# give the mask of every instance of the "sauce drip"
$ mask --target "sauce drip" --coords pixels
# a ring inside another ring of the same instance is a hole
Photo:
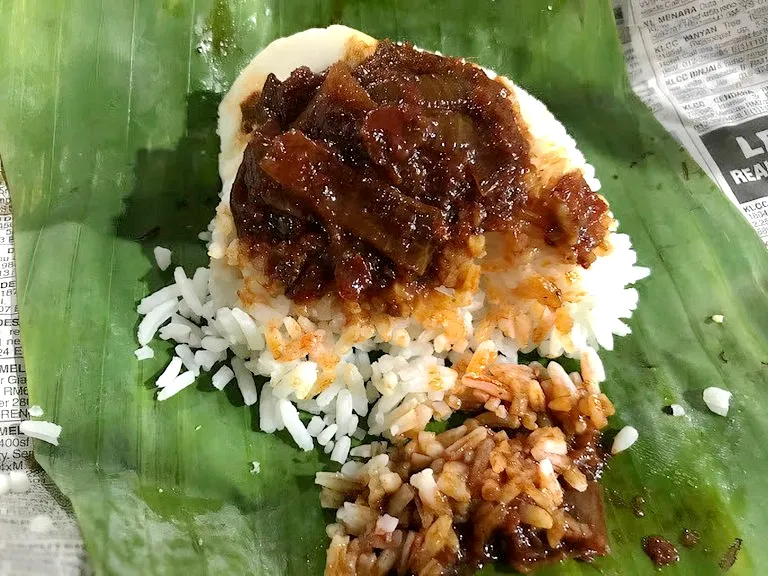
[[[694,530],[690,530],[685,528],[682,533],[680,539],[680,543],[686,548],[692,549],[696,547],[699,542],[701,537],[699,532]]]
[[[654,564],[658,568],[679,562],[679,555],[677,550],[673,544],[660,536],[652,535],[643,538],[642,545],[644,551]]]

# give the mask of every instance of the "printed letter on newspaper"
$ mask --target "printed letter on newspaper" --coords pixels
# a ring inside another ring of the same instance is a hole
[[[768,245],[768,0],[615,0],[614,9],[623,43],[632,86],[638,95],[746,216],[764,242]]]

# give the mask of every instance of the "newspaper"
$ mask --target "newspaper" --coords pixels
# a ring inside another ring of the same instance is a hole
[[[742,211],[768,247],[768,0],[614,0],[614,12],[622,41],[631,83],[635,92],[651,109],[659,120],[687,150],[723,191]]]
[[[614,9],[633,89],[744,214],[768,246],[768,0],[614,0]],[[83,546],[70,506],[31,457],[31,441],[19,432],[18,423],[28,417],[28,399],[19,336],[9,194],[0,168],[0,474],[24,469],[32,482],[29,491],[0,495],[0,575],[25,574],[53,576],[84,573],[88,569]]]
[[[20,433],[19,422],[27,419],[29,406],[24,366],[21,351],[17,305],[13,242],[9,192],[0,165],[0,473],[25,472],[30,483],[28,491],[0,494],[0,575],[5,576],[20,574],[45,575],[78,575],[86,571],[85,553],[80,533],[68,502],[33,459],[31,439]]]

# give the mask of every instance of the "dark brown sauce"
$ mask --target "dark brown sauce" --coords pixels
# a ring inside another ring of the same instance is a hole
[[[573,461],[586,476],[589,481],[598,482],[608,459],[608,454],[601,449],[600,444],[600,432],[589,426],[584,433],[576,435],[570,441],[572,453],[570,452]]]
[[[609,553],[602,488],[596,481],[590,481],[586,491],[579,492],[564,484],[564,510],[577,522],[579,527],[567,527],[560,543],[554,547],[549,544],[547,531],[522,523],[520,505],[534,503],[526,494],[519,496],[508,504],[483,500],[477,484],[472,489],[473,497],[467,514],[461,522],[454,522],[454,528],[459,536],[461,546],[458,558],[444,564],[453,567],[457,574],[471,573],[487,564],[501,560],[521,573],[528,573],[541,566],[570,558],[589,561]],[[581,450],[594,456],[579,465],[579,469],[586,474],[594,477],[606,458],[599,446],[599,434],[586,433],[578,436]]]
[[[673,544],[660,536],[652,535],[643,538],[642,544],[644,552],[649,557],[656,567],[662,567],[679,562],[679,555],[677,550]]]
[[[589,526],[591,530],[588,534],[575,531],[567,532],[561,543],[554,548],[549,545],[546,531],[522,523],[519,508],[523,502],[531,502],[525,497],[519,497],[508,505],[482,501],[473,504],[469,522],[453,525],[460,537],[461,546],[460,563],[455,567],[459,573],[471,573],[487,564],[501,560],[523,573],[528,573],[540,566],[569,558],[590,561],[609,552],[605,524],[601,487],[596,483],[590,483],[587,491],[582,493],[571,489],[565,489],[566,509],[577,520]]]
[[[680,544],[689,549],[695,548],[698,544],[701,537],[698,531],[686,529],[683,530],[680,539]]]
[[[592,252],[605,238],[607,204],[589,189],[580,173],[570,173],[545,188],[533,186],[526,132],[507,87],[478,68],[457,59],[416,51],[410,46],[383,41],[372,56],[353,69],[341,61],[319,75],[299,67],[283,82],[270,74],[261,92],[243,103],[243,129],[251,136],[233,188],[230,203],[238,234],[250,257],[260,259],[269,280],[294,300],[311,301],[329,293],[393,313],[401,312],[403,302],[425,287],[455,283],[457,266],[480,255],[471,249],[471,237],[491,231],[524,232],[552,246],[562,247],[564,256],[587,267],[594,259]]]

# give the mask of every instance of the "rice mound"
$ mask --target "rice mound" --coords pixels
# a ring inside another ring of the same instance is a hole
[[[647,274],[647,269],[635,266],[636,259],[627,236],[614,232],[619,224],[614,221],[607,245],[590,269],[563,262],[553,249],[544,246],[523,261],[507,261],[505,241],[497,234],[488,234],[480,289],[471,294],[456,294],[450,289],[443,289],[445,298],[433,298],[429,309],[409,319],[379,318],[365,325],[343,318],[337,303],[325,300],[314,306],[295,307],[280,296],[270,295],[259,282],[259,271],[239,255],[235,229],[228,203],[229,194],[248,139],[241,129],[241,103],[262,86],[268,72],[273,72],[282,80],[298,65],[307,65],[317,73],[341,58],[353,64],[375,49],[375,39],[343,26],[310,30],[276,41],[261,53],[244,70],[220,106],[219,133],[222,139],[220,169],[223,186],[222,197],[212,229],[213,240],[209,248],[214,284],[230,288],[219,292],[214,306],[241,307],[247,311],[264,306],[295,318],[303,316],[328,328],[333,337],[326,342],[328,369],[332,369],[335,356],[348,355],[351,345],[363,349],[382,345],[404,349],[413,341],[431,343],[436,354],[475,348],[480,341],[492,338],[509,361],[515,361],[517,353],[536,350],[545,357],[578,356],[588,346],[612,349],[614,335],[625,336],[630,330],[622,320],[629,317],[637,304],[637,291],[629,286]],[[512,92],[530,134],[531,160],[542,183],[550,182],[571,171],[581,171],[589,186],[596,192],[601,184],[565,129],[539,101],[504,77],[499,78]],[[517,288],[538,277],[552,283],[563,295],[563,305],[554,310],[534,298],[512,296]],[[313,50],[309,59],[305,47],[311,45]],[[418,352],[426,352],[426,346],[418,346]]]
[[[446,419],[458,407],[451,394],[460,376],[450,365],[483,346],[493,346],[507,363],[517,363],[517,353],[537,350],[542,357],[592,357],[595,348],[612,349],[614,335],[623,336],[631,331],[622,320],[630,317],[638,302],[637,291],[630,286],[649,272],[638,265],[628,237],[617,232],[618,223],[613,219],[607,239],[596,251],[597,259],[588,269],[566,261],[547,245],[526,251],[524,257],[510,258],[509,239],[498,233],[486,235],[481,269],[468,290],[437,287],[426,302],[406,318],[379,315],[354,317],[330,296],[311,304],[296,305],[283,295],[269,292],[263,272],[240,251],[228,197],[249,139],[242,131],[241,103],[262,87],[269,72],[283,80],[299,65],[318,73],[340,59],[354,66],[374,52],[378,41],[360,32],[340,25],[322,29],[311,29],[273,42],[251,61],[238,78],[219,106],[221,201],[206,234],[211,268],[197,270],[191,279],[178,267],[174,274],[176,283],[145,299],[137,310],[146,316],[139,329],[139,344],[146,345],[159,328],[161,338],[177,341],[176,357],[158,382],[161,401],[189,386],[201,370],[207,371],[233,354],[231,366],[221,366],[212,379],[218,389],[236,380],[248,405],[258,401],[253,375],[267,379],[261,391],[259,426],[266,432],[287,428],[299,446],[308,451],[317,443],[339,463],[347,460],[352,438],[363,437],[365,427],[372,434],[395,435],[423,429],[431,419]],[[510,88],[510,97],[528,128],[531,162],[542,186],[572,171],[580,171],[593,191],[601,189],[595,173],[566,131],[542,103],[506,78],[498,78]],[[554,307],[536,287],[546,285],[559,296]],[[307,427],[300,419],[297,408],[316,415]]]

